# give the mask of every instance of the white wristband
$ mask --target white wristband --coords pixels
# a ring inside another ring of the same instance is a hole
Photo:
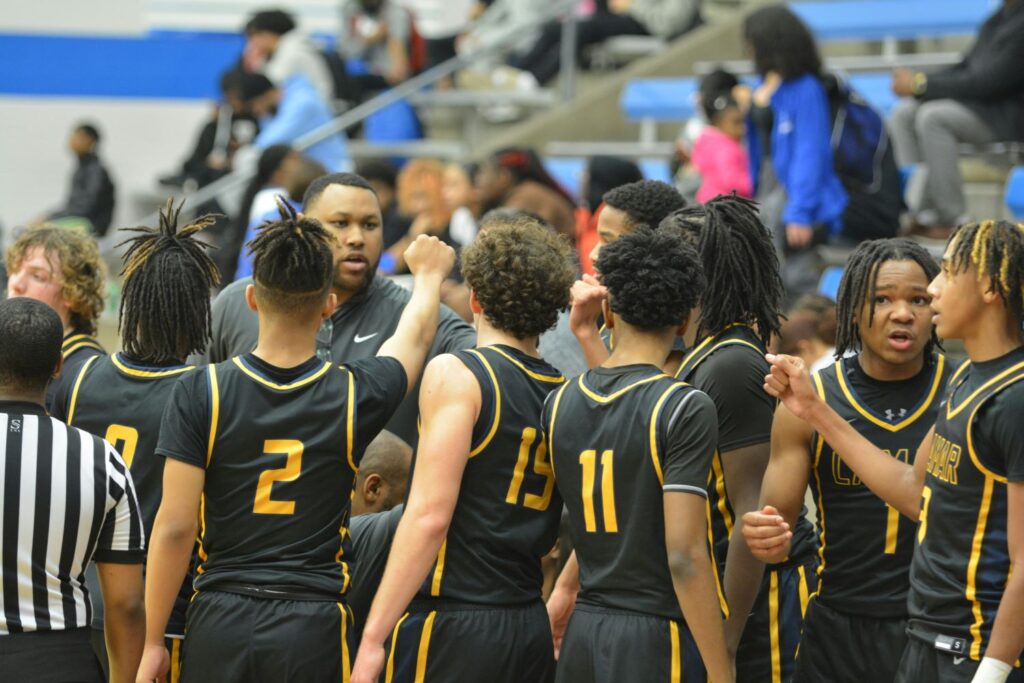
[[[984,657],[981,662],[972,680],[972,683],[1004,683],[1013,669],[1011,665],[993,658]]]

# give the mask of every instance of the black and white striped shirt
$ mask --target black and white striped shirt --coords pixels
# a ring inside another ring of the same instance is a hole
[[[89,626],[92,610],[84,579],[87,562],[142,563],[145,536],[131,477],[121,457],[107,441],[49,417],[41,406],[29,403],[0,401],[0,598],[0,635],[37,631],[61,630]]]

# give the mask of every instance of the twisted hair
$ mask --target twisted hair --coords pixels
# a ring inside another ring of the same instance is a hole
[[[991,287],[1002,299],[1016,321],[1020,322],[1024,316],[1024,224],[1016,224],[1005,221],[986,220],[982,222],[965,224],[950,238],[953,245],[950,264],[955,272],[962,272],[973,264],[977,269],[979,281],[987,275],[990,279]]]
[[[207,252],[209,245],[194,238],[195,234],[215,223],[219,216],[210,214],[202,216],[179,230],[178,221],[183,204],[175,208],[171,198],[159,214],[159,228],[139,227],[123,229],[140,234],[126,240],[119,246],[128,245],[121,273],[124,279],[119,315],[119,329],[124,351],[139,359],[156,364],[185,359],[189,354],[203,351],[211,336],[210,289],[220,283],[219,270]]]
[[[332,235],[318,221],[299,217],[292,207],[278,197],[279,221],[269,221],[259,228],[258,235],[246,245],[253,261],[253,282],[261,303],[268,304],[277,312],[293,312],[301,316],[322,305],[330,290],[333,279]]]
[[[696,248],[701,258],[707,283],[700,301],[701,310],[697,338],[718,334],[734,323],[755,324],[760,337],[767,346],[772,335],[780,332],[780,318],[784,289],[779,270],[779,262],[769,233],[758,217],[756,203],[733,194],[716,197],[704,204],[682,209],[668,216],[659,226],[659,230],[682,233]]]
[[[836,357],[840,359],[847,351],[860,349],[860,333],[858,319],[866,301],[869,305],[869,322],[874,317],[877,275],[882,264],[891,261],[912,261],[920,265],[929,283],[939,273],[939,267],[933,257],[919,243],[903,238],[892,238],[867,241],[860,244],[847,261],[837,295]],[[927,356],[939,342],[933,327],[931,339],[924,352]]]

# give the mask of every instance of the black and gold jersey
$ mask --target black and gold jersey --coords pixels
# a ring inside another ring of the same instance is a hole
[[[812,490],[816,502],[820,549],[818,599],[831,608],[845,613],[881,618],[906,617],[910,565],[913,554],[915,525],[872,493],[819,435],[814,434],[812,444],[813,451]],[[825,402],[870,442],[898,460],[912,465],[918,447],[935,422],[950,373],[949,365],[944,356],[935,353],[925,364],[919,376],[902,382],[881,382],[867,378],[882,396],[906,394],[905,407],[889,408],[873,403],[858,391],[858,380],[864,381],[856,358],[845,358],[815,374],[813,378],[818,393]],[[897,385],[909,384],[910,393]]]
[[[1024,455],[1020,407],[1024,399],[1024,346],[999,358],[981,363],[966,363],[953,375],[945,403],[940,408],[926,468],[915,554],[911,565],[909,602],[909,630],[916,634],[948,636],[949,650],[977,661],[984,655],[995,617],[1011,569],[1007,537],[1007,483],[1024,481]]]
[[[682,619],[666,556],[663,492],[682,492],[706,497],[707,480],[717,437],[717,419],[712,401],[703,393],[664,374],[652,365],[630,365],[612,368],[598,367],[567,383],[544,403],[543,423],[556,482],[567,508],[570,532],[580,566],[580,603],[626,610],[672,619]],[[719,596],[723,612],[726,608],[719,581]]]
[[[719,334],[706,337],[685,355],[676,373],[676,378],[686,382],[708,395],[714,403],[718,417],[718,440],[708,480],[708,500],[716,560],[724,568],[729,542],[735,522],[735,512],[729,499],[721,456],[731,451],[769,442],[776,401],[763,390],[764,377],[769,373],[769,367],[765,357],[766,349],[754,330],[749,325],[733,324]],[[812,558],[817,548],[813,527],[806,517],[806,511],[802,509],[793,533],[790,556],[780,566],[805,563]]]
[[[501,344],[453,353],[472,372],[480,386],[482,403],[452,520],[434,566],[420,590],[419,597],[436,597],[471,603],[506,605],[540,599],[543,579],[539,560],[553,548],[557,537],[562,505],[557,493],[539,418],[546,396],[565,382],[564,377],[548,363]]]
[[[64,337],[61,348],[63,363],[60,375],[48,385],[46,395],[46,409],[52,413],[58,399],[66,401],[69,396],[74,379],[83,363],[96,356],[104,355],[105,351],[96,338],[79,330],[74,330]]]
[[[347,526],[354,475],[367,445],[382,429],[404,397],[408,379],[400,362],[390,357],[374,357],[339,366],[313,358],[293,369],[279,369],[250,354],[186,373],[174,391],[162,425],[157,453],[205,469],[205,481],[200,512],[200,540],[196,590],[213,589],[272,596],[302,595],[313,599],[340,600],[349,586]]]

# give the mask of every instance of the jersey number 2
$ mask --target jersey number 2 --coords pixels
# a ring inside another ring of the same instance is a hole
[[[525,507],[539,511],[545,511],[549,507],[555,482],[551,465],[547,455],[546,444],[542,436],[534,451],[533,466],[533,472],[544,478],[544,487],[540,495],[529,493],[524,493],[522,503]],[[506,502],[513,505],[518,504],[522,486],[530,456],[530,452],[537,438],[537,430],[532,427],[527,427],[523,431],[518,457],[506,497]]]
[[[302,442],[295,440],[265,440],[264,445],[263,455],[280,454],[286,454],[287,458],[283,467],[264,470],[259,478],[254,501],[253,512],[257,514],[271,514],[290,515],[294,514],[295,504],[294,500],[287,501],[275,500],[271,498],[273,484],[277,482],[290,482],[296,480],[300,474],[303,449]]]

